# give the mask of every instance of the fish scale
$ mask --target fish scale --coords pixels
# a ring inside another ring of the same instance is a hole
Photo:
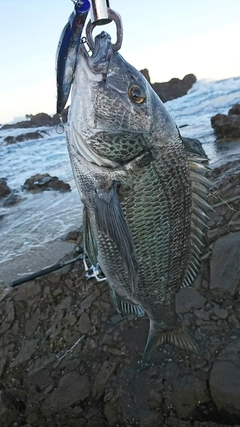
[[[183,269],[188,255],[189,237],[189,230],[186,229],[185,221],[182,221],[183,215],[181,203],[177,204],[171,215],[169,215],[170,210],[168,206],[172,196],[175,191],[175,187],[166,186],[164,193],[162,183],[159,179],[160,174],[157,170],[159,163],[156,162],[146,168],[145,176],[141,170],[135,177],[137,184],[133,189],[135,194],[133,201],[134,208],[131,209],[132,204],[131,197],[121,200],[121,193],[120,198],[123,207],[126,213],[126,219],[135,245],[137,257],[140,266],[139,283],[139,299],[145,303],[145,308],[147,301],[144,293],[146,288],[151,290],[161,276],[168,276],[165,286],[171,290],[172,298],[175,298],[176,287],[179,285],[179,271]],[[161,293],[167,291],[161,285],[157,288]],[[147,261],[151,265],[150,272],[145,265]],[[175,226],[181,218],[181,228]],[[156,199],[155,195],[158,191],[160,198]],[[188,204],[190,210],[190,197],[188,197]],[[164,233],[162,233],[162,224],[164,227]],[[124,192],[124,182],[123,184],[123,194]],[[144,222],[140,219],[144,217]],[[170,232],[174,230],[174,234]]]

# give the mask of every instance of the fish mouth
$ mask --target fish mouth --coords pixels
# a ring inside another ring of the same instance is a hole
[[[95,37],[95,41],[92,52],[92,54],[90,57],[87,53],[87,62],[90,69],[93,73],[98,74],[102,74],[106,78],[113,51],[111,42],[111,38],[109,34],[104,31],[103,30],[100,34]]]

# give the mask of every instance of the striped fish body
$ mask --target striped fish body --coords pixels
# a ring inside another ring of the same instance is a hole
[[[129,64],[116,52],[112,53],[108,34],[102,33],[96,41],[96,52],[90,57],[82,50],[76,70],[67,134],[68,147],[74,175],[84,207],[84,232],[85,250],[93,264],[98,262],[108,281],[115,306],[122,313],[128,312],[142,315],[144,311],[150,319],[150,327],[148,339],[142,361],[144,365],[152,351],[160,344],[169,343],[188,350],[196,351],[197,347],[190,335],[185,331],[175,311],[175,296],[182,285],[190,285],[195,279],[198,273],[203,231],[206,225],[206,213],[208,206],[206,202],[208,182],[204,176],[205,171],[201,163],[188,153],[177,128],[163,104],[142,75]]]

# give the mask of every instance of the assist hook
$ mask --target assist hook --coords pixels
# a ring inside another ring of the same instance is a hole
[[[112,44],[113,51],[117,51],[121,48],[123,37],[123,29],[121,17],[118,13],[110,9],[109,0],[91,0],[90,15],[91,18],[86,27],[86,39],[92,51],[94,47],[94,42],[93,38],[92,33],[95,27],[99,25],[104,25],[114,21],[116,25],[117,39],[115,44]]]

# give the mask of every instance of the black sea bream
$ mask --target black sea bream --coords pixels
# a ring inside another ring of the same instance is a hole
[[[168,343],[187,350],[196,351],[196,344],[183,327],[175,311],[175,296],[182,286],[191,285],[198,274],[203,232],[206,225],[208,205],[206,201],[208,181],[204,176],[205,168],[197,158],[187,152],[176,125],[161,101],[142,74],[125,61],[119,53],[112,50],[111,39],[107,33],[103,32],[95,38],[94,52],[89,56],[82,44],[79,52],[72,91],[72,100],[68,118],[67,137],[70,158],[76,182],[84,208],[84,241],[85,251],[93,265],[99,264],[108,281],[114,305],[121,314],[134,313],[141,316],[145,311],[150,320],[149,335],[142,361],[144,365],[153,350],[160,344]]]

